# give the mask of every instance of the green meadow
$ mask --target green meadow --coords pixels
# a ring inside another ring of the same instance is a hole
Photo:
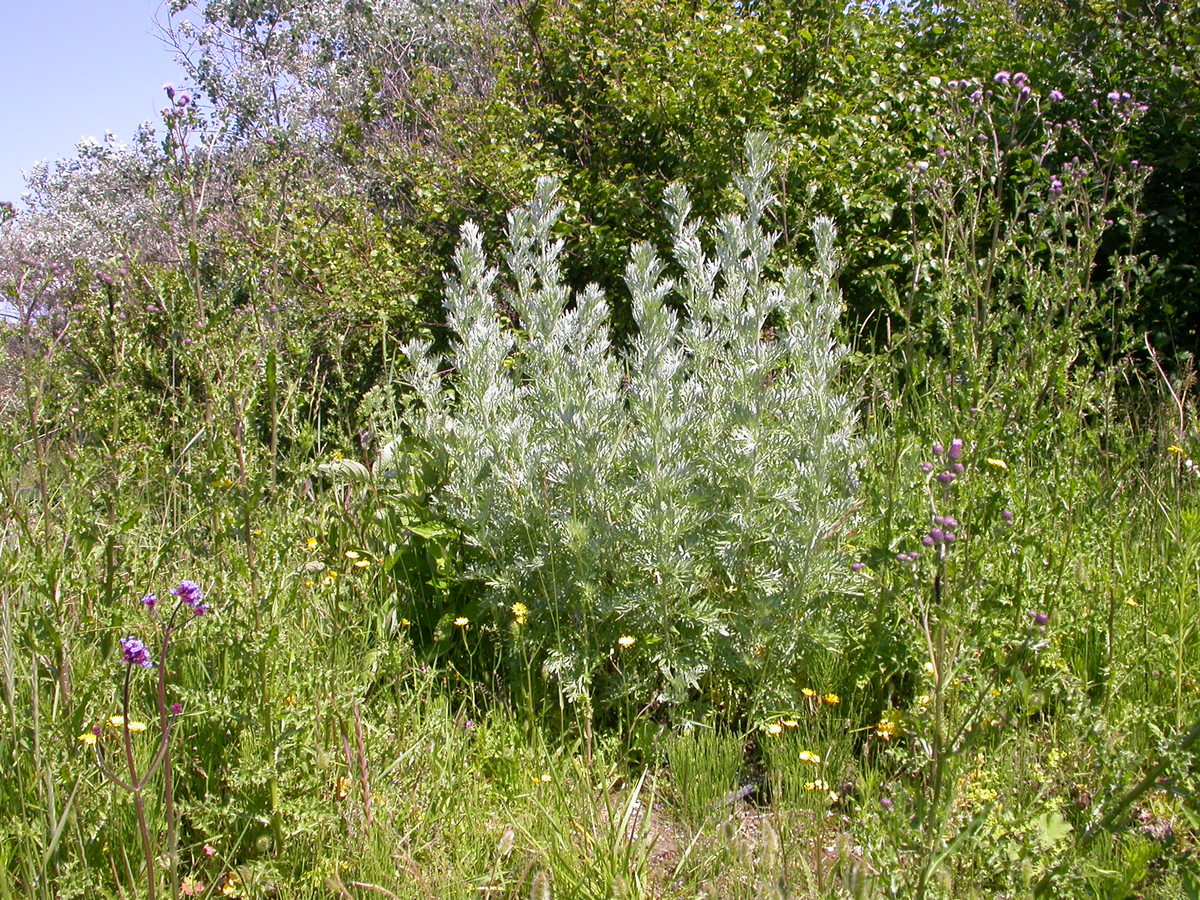
[[[164,10],[164,39],[188,66],[190,84],[164,86],[162,118],[128,145],[107,141],[30,174],[27,203],[0,209],[0,772],[0,898],[10,898],[663,898],[1179,898],[1200,896],[1200,438],[1194,362],[1200,174],[1200,16],[1193,0],[1154,4],[1009,2],[845,6],[835,0],[474,2],[199,0]]]

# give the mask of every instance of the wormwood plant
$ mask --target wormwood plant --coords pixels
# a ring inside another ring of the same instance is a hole
[[[491,640],[521,687],[539,667],[566,699],[588,710],[627,712],[705,699],[756,716],[760,704],[787,705],[796,694],[796,677],[813,651],[835,644],[850,611],[839,592],[836,539],[849,528],[853,510],[855,415],[835,383],[843,350],[830,335],[840,310],[832,222],[816,219],[814,268],[774,267],[775,233],[768,229],[772,151],[765,136],[746,141],[747,172],[735,179],[745,208],[705,226],[693,220],[687,190],[674,184],[665,196],[674,242],[666,261],[649,244],[634,245],[625,274],[637,334],[625,352],[614,347],[605,297],[594,284],[573,294],[560,273],[564,242],[551,236],[563,209],[553,180],[541,180],[531,205],[510,213],[502,271],[489,263],[479,229],[466,224],[446,294],[448,321],[456,337],[445,362],[427,341],[407,344],[412,395],[406,433],[443,473],[431,499],[435,510],[462,532],[467,576],[481,584],[477,604],[457,621]]]

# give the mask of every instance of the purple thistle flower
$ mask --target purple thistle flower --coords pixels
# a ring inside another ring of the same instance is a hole
[[[930,531],[928,536],[932,541],[940,543],[945,540],[945,533],[939,528],[935,528]]]
[[[1015,85],[1019,87],[1025,86],[1028,81],[1028,77],[1027,73],[1021,72],[1017,72],[1012,76],[1012,80]]]
[[[148,593],[139,601],[150,610],[154,609],[158,603],[158,599],[154,593]]]
[[[175,86],[170,82],[162,84],[162,88],[168,97],[168,98],[173,100],[175,96]]]
[[[933,463],[926,461],[920,464],[920,468],[922,472],[927,473],[931,472],[934,468]]]
[[[956,462],[961,459],[963,451],[963,441],[960,439],[954,439],[951,443],[947,455],[952,462]]]
[[[962,463],[956,462],[951,466],[951,470],[956,474],[960,475],[965,473],[965,467]]]
[[[1064,188],[1063,182],[1055,176],[1050,183],[1050,192],[1055,195],[1062,195]]]
[[[1001,512],[1001,517],[1008,526],[1013,524],[1014,515],[1012,511],[1006,509]]]
[[[983,97],[983,93],[982,89],[976,89],[970,96],[970,100],[975,103],[977,103],[981,101]]]
[[[925,535],[921,540],[922,545],[928,547],[933,547],[935,543],[934,538],[930,535]]]
[[[857,561],[852,563],[850,567],[853,572],[858,572],[862,571],[865,567],[865,563]]]
[[[1059,89],[1052,89],[1048,96],[1051,103],[1056,104],[1064,100],[1064,95]]]
[[[1044,627],[1048,624],[1049,618],[1048,614],[1042,612],[1030,611],[1026,614],[1032,619],[1034,625],[1040,627]]]
[[[948,471],[943,471],[938,474],[937,479],[943,484],[949,484],[958,478],[955,473]]]
[[[1007,71],[999,71],[994,77],[995,83],[1002,85],[1009,85],[1011,78],[1011,74]]]
[[[940,442],[935,442],[932,446],[932,451],[935,456],[939,456],[944,454],[945,450],[943,446]]]
[[[946,532],[944,538],[945,543],[950,544],[954,543],[957,539],[957,535],[953,532]]]
[[[183,705],[179,703],[175,703],[170,706],[170,711],[172,715],[177,716],[181,714],[183,710]]]
[[[1106,95],[1106,99],[1111,103],[1115,105],[1121,101],[1121,94],[1115,91],[1111,91]]]
[[[153,664],[148,649],[144,643],[134,637],[130,636],[120,640],[124,661],[130,665],[135,665],[145,668],[152,668]]]
[[[894,803],[892,799],[888,797],[884,797],[880,799],[880,804],[883,809],[887,811],[891,811],[894,807]]]

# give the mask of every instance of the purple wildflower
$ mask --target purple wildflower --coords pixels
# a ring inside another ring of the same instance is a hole
[[[970,100],[975,103],[977,103],[981,101],[983,97],[983,93],[982,89],[976,89],[970,96]]]
[[[960,439],[954,439],[951,443],[947,453],[948,458],[953,462],[957,462],[961,459],[963,450],[963,441]]]
[[[1001,517],[1008,526],[1013,524],[1014,515],[1012,511],[1006,509],[1001,512]]]
[[[1049,618],[1048,614],[1042,612],[1030,611],[1026,614],[1032,619],[1034,625],[1038,627],[1044,627],[1048,624]]]
[[[182,704],[178,703],[173,703],[170,708],[171,715],[177,716],[181,714],[183,710]]]
[[[191,580],[182,580],[176,588],[172,589],[171,594],[181,599],[185,604],[194,609],[199,608],[202,604],[204,597],[201,589],[197,583]]]
[[[935,442],[932,446],[932,452],[937,456],[944,454],[945,450],[943,446],[940,442]]]
[[[936,543],[934,539],[931,535],[925,535],[921,540],[922,544],[927,547],[933,547]]]
[[[952,464],[951,469],[954,473],[960,475],[965,473],[965,467],[961,462],[957,462]]]
[[[956,480],[957,476],[955,473],[948,471],[944,471],[939,473],[937,477],[940,483],[947,485]]]
[[[888,797],[884,797],[880,799],[880,804],[882,808],[886,811],[890,811],[894,808],[894,803],[892,799]]]
[[[1051,103],[1056,104],[1064,100],[1064,95],[1059,89],[1052,89],[1048,96]]]
[[[920,464],[920,468],[922,472],[927,473],[931,472],[934,467],[933,463],[925,461]]]
[[[1106,99],[1111,103],[1115,105],[1121,101],[1121,94],[1115,91],[1111,91],[1106,95]]]
[[[1064,188],[1063,182],[1055,176],[1050,183],[1050,192],[1055,195],[1062,195]]]
[[[153,593],[148,593],[139,601],[150,610],[154,610],[158,602],[157,596]]]
[[[945,540],[945,534],[943,530],[939,528],[933,528],[929,533],[929,537],[932,541],[940,543]]]
[[[994,77],[995,83],[1002,85],[1009,85],[1011,78],[1011,74],[1007,71],[999,71]]]
[[[135,665],[145,668],[152,668],[153,664],[148,649],[144,643],[133,636],[120,639],[124,661],[130,665]]]
[[[183,93],[176,101],[177,107],[184,108],[191,104],[192,100],[191,96],[187,93]]]
[[[170,82],[162,84],[162,88],[168,97],[168,98],[173,100],[175,96],[175,86]]]
[[[865,562],[857,561],[852,563],[850,567],[853,572],[858,572],[862,571],[865,567]]]

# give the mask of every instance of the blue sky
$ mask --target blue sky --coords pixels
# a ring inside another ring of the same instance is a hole
[[[156,18],[166,19],[166,6],[159,0],[0,0],[0,200],[17,200],[24,187],[20,172],[40,159],[54,159],[71,155],[75,144],[86,135],[102,140],[105,130],[114,132],[120,140],[128,141],[141,121],[156,120],[164,99],[160,87],[166,81],[180,82],[182,74],[169,48],[161,41],[154,23]]]

